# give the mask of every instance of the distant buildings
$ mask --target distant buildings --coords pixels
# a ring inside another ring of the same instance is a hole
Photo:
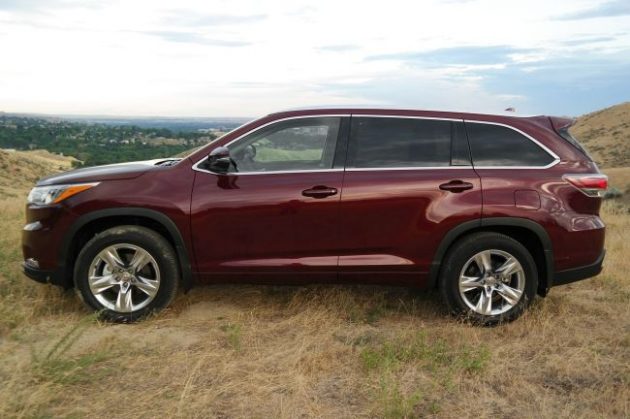
[[[196,131],[200,133],[211,134],[212,134],[217,138],[223,135],[224,135],[230,131],[230,129],[222,126],[223,127],[211,128],[205,128],[197,129]]]

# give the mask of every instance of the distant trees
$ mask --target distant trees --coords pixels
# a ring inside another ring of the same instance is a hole
[[[194,132],[174,132],[166,128],[142,128],[130,125],[120,126],[111,126],[99,124],[92,124],[17,116],[5,115],[0,115],[0,148],[13,148],[21,150],[40,149],[75,157],[87,165],[95,165],[137,160],[143,160],[174,156],[194,147],[207,143],[214,138],[213,134]]]

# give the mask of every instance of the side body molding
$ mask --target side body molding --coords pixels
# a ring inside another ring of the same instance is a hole
[[[465,233],[481,229],[485,227],[518,227],[526,229],[532,232],[537,236],[541,243],[543,248],[545,263],[547,284],[545,288],[550,288],[553,284],[554,267],[552,242],[546,230],[538,223],[529,219],[514,217],[489,217],[465,222],[450,230],[444,237],[438,247],[430,267],[429,276],[429,286],[435,288],[438,282],[442,261],[451,245],[460,237]]]
[[[66,269],[66,263],[71,243],[80,229],[89,223],[101,219],[117,216],[133,216],[147,218],[160,224],[166,229],[172,238],[178,258],[181,275],[182,287],[186,292],[192,287],[193,281],[192,268],[186,245],[180,232],[177,226],[169,217],[162,213],[157,211],[144,208],[134,207],[120,207],[94,211],[80,216],[72,225],[64,237],[59,256],[59,265],[62,271]]]

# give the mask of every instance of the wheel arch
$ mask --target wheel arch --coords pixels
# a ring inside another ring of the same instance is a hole
[[[483,231],[492,231],[505,234],[517,240],[529,250],[535,260],[538,270],[539,278],[538,295],[545,296],[552,283],[554,268],[552,242],[546,230],[538,223],[530,219],[513,217],[491,217],[465,222],[456,226],[447,233],[439,244],[431,264],[429,274],[429,285],[431,289],[437,287],[440,276],[442,261],[449,250],[455,242],[472,233]]]
[[[181,279],[182,288],[187,291],[193,286],[192,268],[186,245],[180,231],[171,218],[161,212],[144,208],[130,207],[121,207],[95,211],[81,216],[74,222],[64,237],[58,258],[59,264],[65,273],[65,280],[68,286],[74,284],[73,277],[74,263],[81,248],[93,235],[112,227],[119,225],[139,225],[152,229],[166,238],[176,251]]]

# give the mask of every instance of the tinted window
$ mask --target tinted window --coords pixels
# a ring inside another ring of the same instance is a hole
[[[236,161],[239,172],[250,172],[330,169],[332,167],[340,122],[340,118],[304,118],[295,120],[282,121],[271,125],[249,135],[229,146],[231,156]]]
[[[502,126],[480,123],[466,123],[466,125],[474,166],[544,166],[550,163],[555,159],[530,139],[510,128]]]
[[[351,134],[349,148],[348,167],[365,168],[410,167],[437,166],[449,166],[451,157],[451,122],[406,118],[352,117]]]

